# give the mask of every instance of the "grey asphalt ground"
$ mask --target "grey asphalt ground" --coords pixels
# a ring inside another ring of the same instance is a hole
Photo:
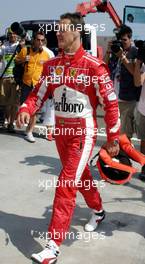
[[[0,132],[0,264],[28,264],[33,262],[30,259],[31,254],[35,252],[39,252],[45,244],[47,236],[47,225],[50,219],[55,188],[54,188],[61,166],[55,146],[55,142],[49,142],[44,138],[38,137],[36,143],[32,144],[24,140],[22,131],[18,131],[18,133],[14,135]],[[77,204],[71,224],[69,235],[61,247],[61,254],[58,260],[57,264],[89,264],[93,263],[104,264],[145,264],[145,184],[138,179],[137,175],[132,178],[130,182],[122,186],[114,185],[102,182],[98,174],[97,169],[92,168],[93,178],[98,180],[98,186],[103,200],[104,208],[106,211],[106,218],[100,225],[97,231],[92,233],[88,233],[84,232],[83,227],[89,218],[91,211],[87,207],[81,195],[77,195]],[[97,145],[94,149],[93,153],[97,152],[104,139],[103,137],[98,137],[98,141]],[[135,142],[137,148],[139,147],[138,142]]]

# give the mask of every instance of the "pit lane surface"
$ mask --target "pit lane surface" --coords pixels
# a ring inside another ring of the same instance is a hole
[[[52,205],[56,183],[61,166],[55,145],[55,142],[49,142],[44,138],[38,137],[36,143],[32,144],[24,140],[23,131],[18,131],[16,135],[11,135],[4,132],[0,132],[0,197],[0,243],[1,247],[0,254],[0,263],[5,264],[19,264],[21,263],[26,264],[31,263],[30,257],[32,253],[39,252],[45,244],[47,236],[47,224],[50,220],[50,216],[52,211]],[[90,216],[91,211],[87,207],[81,195],[77,195],[77,203],[68,236],[61,248],[62,253],[58,260],[57,264],[86,264],[91,263],[114,264],[145,264],[145,258],[145,183],[141,182],[136,176],[128,183],[123,186],[112,185],[101,181],[98,174],[97,169],[92,168],[92,173],[98,185],[103,200],[104,208],[106,211],[106,218],[100,225],[97,231],[90,234],[84,232],[83,227]],[[105,139],[104,135],[98,137],[97,145],[94,149],[93,154],[95,154]],[[100,126],[104,124],[100,115]],[[138,149],[139,146],[138,141],[134,141]],[[39,132],[40,127],[37,127],[36,132]]]

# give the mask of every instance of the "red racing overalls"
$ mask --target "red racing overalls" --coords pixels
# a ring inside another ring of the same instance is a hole
[[[51,238],[59,245],[63,241],[65,234],[68,230],[75,205],[76,195],[78,190],[81,192],[88,206],[94,210],[99,211],[103,208],[99,193],[92,183],[93,179],[87,164],[96,140],[97,129],[96,116],[96,109],[99,102],[103,105],[105,111],[105,115],[104,119],[106,123],[107,139],[109,141],[119,138],[120,121],[117,98],[111,81],[109,75],[107,67],[103,62],[88,54],[81,46],[74,55],[63,53],[45,63],[42,75],[39,82],[31,93],[28,98],[20,108],[19,112],[27,112],[32,115],[42,106],[44,102],[50,95],[54,97],[56,123],[55,132],[56,145],[63,167],[59,176],[59,185],[56,190],[53,207],[53,212],[50,224],[48,230],[51,234]],[[89,181],[89,191],[85,187],[85,181]],[[56,233],[58,234],[56,238]]]

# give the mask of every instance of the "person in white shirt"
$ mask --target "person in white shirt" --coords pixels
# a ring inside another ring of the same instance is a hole
[[[0,106],[4,107],[5,117],[6,117],[8,122],[8,127],[7,125],[8,132],[13,133],[15,132],[13,124],[16,116],[16,112],[18,104],[18,100],[17,87],[14,78],[13,72],[14,62],[14,57],[12,60],[9,66],[6,71],[5,69],[8,63],[15,52],[16,48],[19,43],[17,40],[17,35],[9,29],[8,30],[8,41],[5,41],[3,45],[1,46],[0,51],[0,77],[1,75],[0,82]],[[3,74],[4,70],[6,72]]]

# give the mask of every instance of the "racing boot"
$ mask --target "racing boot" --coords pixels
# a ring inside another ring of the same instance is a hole
[[[88,223],[86,224],[84,228],[86,230],[84,231],[91,232],[95,231],[95,230],[98,226],[98,225],[105,217],[105,211],[103,210],[99,211],[95,211],[95,209],[92,214],[92,216]]]
[[[60,254],[59,248],[56,243],[52,240],[50,240],[46,246],[44,250],[43,249],[40,253],[34,254],[32,254],[31,258],[33,261],[33,263],[46,264],[51,264],[56,263],[58,255]]]

